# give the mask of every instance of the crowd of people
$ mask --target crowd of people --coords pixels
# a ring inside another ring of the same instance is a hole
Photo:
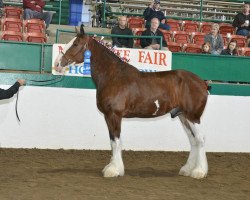
[[[239,55],[237,41],[232,39],[224,50],[224,41],[222,36],[219,32],[219,24],[213,23],[211,28],[211,32],[204,36],[204,43],[202,46],[202,53],[206,54],[221,55]],[[154,0],[145,10],[143,14],[146,22],[145,25],[146,30],[142,32],[141,36],[161,36],[164,38],[162,33],[160,29],[167,30],[171,30],[170,26],[165,23],[166,18],[163,13],[160,9],[160,0]],[[243,11],[237,14],[235,17],[232,25],[235,27],[237,35],[242,35],[247,37],[247,46],[250,47],[250,10],[250,4],[246,3],[243,6]],[[120,16],[118,22],[119,22],[118,26],[114,27],[111,32],[112,34],[127,35],[133,35],[132,31],[127,26],[127,16]],[[142,48],[148,49],[159,50],[160,48],[160,39],[156,38],[140,38],[140,44]],[[133,48],[133,38],[122,38],[112,37],[113,46],[120,47]],[[162,50],[168,50],[167,46],[167,42],[163,38]]]

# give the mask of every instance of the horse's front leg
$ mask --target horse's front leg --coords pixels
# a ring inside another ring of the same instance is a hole
[[[103,170],[102,172],[103,172],[104,177],[112,177],[123,176],[124,174],[124,166],[122,158],[122,150],[120,138],[121,126],[121,117],[118,116],[114,113],[110,113],[105,115],[105,119],[109,130],[110,139],[111,143],[112,155],[110,162]]]
[[[186,164],[181,168],[179,173],[180,175],[189,176],[199,179],[207,176],[208,168],[207,160],[206,155],[204,144],[205,144],[204,136],[196,129],[195,125],[187,120],[184,116],[180,115],[179,117],[182,124],[186,132],[190,142],[191,148],[189,156]]]

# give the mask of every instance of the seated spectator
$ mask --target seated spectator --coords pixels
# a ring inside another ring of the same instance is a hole
[[[209,42],[205,42],[202,46],[202,54],[211,54],[211,46]]]
[[[168,50],[167,45],[167,44],[161,31],[158,29],[159,25],[160,22],[159,22],[158,18],[153,18],[151,21],[151,26],[147,30],[143,31],[141,36],[162,36],[162,50]],[[146,49],[150,49],[159,50],[160,48],[160,39],[158,38],[142,38],[140,39],[140,43],[142,47],[142,48]]]
[[[17,80],[15,84],[10,87],[10,88],[6,90],[2,89],[0,89],[0,100],[7,99],[11,98],[15,93],[17,93],[18,90],[21,85],[22,87],[25,83],[25,80],[21,79],[20,79],[18,80]]]
[[[42,0],[23,0],[24,16],[24,20],[36,18],[37,19],[41,19],[45,21],[46,27],[47,28],[48,28],[50,23],[51,23],[53,15],[53,13],[48,11],[49,12],[44,12],[43,9],[45,5],[45,2]]]
[[[250,5],[246,3],[245,2],[243,11],[242,13],[238,13],[235,17],[233,22],[233,26],[236,28],[237,28],[236,34],[239,35],[247,36],[249,35],[250,27],[250,22],[249,24],[250,18]]]
[[[116,26],[111,30],[111,34],[124,35],[133,35],[132,31],[128,28],[126,27],[127,25],[127,17],[125,16],[120,16],[118,19],[118,26]],[[133,38],[120,38],[112,37],[112,45],[118,47],[122,47],[133,48]]]
[[[250,35],[248,35],[247,40],[247,47],[250,47]]]
[[[221,55],[232,55],[237,56],[239,55],[238,50],[237,41],[235,40],[231,40],[228,45],[226,49],[222,50]]]
[[[148,28],[150,27],[150,23],[153,18],[158,18],[160,22],[159,28],[166,30],[170,30],[170,26],[166,24],[165,25],[166,19],[166,17],[165,17],[163,12],[161,11],[160,10],[160,0],[154,0],[145,10],[143,14],[144,17],[146,21],[146,28]]]
[[[204,40],[210,44],[211,48],[211,54],[217,55],[221,55],[220,54],[223,49],[224,43],[222,36],[219,33],[219,25],[215,23],[213,25],[212,23],[211,33],[207,33],[209,34],[205,35],[205,39]]]

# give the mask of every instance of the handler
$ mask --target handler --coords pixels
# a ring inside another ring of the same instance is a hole
[[[18,79],[15,84],[10,87],[9,89],[5,90],[0,88],[0,100],[7,99],[11,98],[14,94],[16,94],[20,86],[23,86],[25,84],[25,80],[23,79]]]

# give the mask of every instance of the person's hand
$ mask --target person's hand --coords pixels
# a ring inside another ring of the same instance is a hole
[[[249,24],[245,22],[245,23],[240,26],[242,27],[248,27],[249,25]]]
[[[150,46],[155,50],[159,50],[160,49],[160,45],[158,44],[154,44]]]
[[[30,3],[35,4],[35,1],[31,1]]]
[[[36,5],[37,8],[42,8],[38,5]]]
[[[19,79],[18,78],[17,83],[18,81],[21,86],[25,85],[26,81],[23,79]]]

